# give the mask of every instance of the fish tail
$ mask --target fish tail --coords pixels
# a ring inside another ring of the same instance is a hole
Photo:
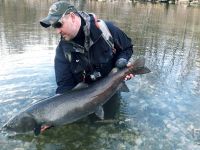
[[[151,72],[150,69],[145,66],[145,58],[143,57],[142,57],[138,58],[138,59],[134,61],[132,67],[131,65],[129,69],[130,73],[131,73],[135,75],[141,74],[145,74]]]

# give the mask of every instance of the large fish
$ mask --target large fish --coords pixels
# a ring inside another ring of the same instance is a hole
[[[3,130],[14,131],[18,133],[22,133],[30,131],[34,131],[35,135],[37,135],[41,132],[43,127],[47,127],[64,125],[78,120],[89,115],[90,114],[95,113],[99,118],[104,119],[104,112],[102,106],[104,104],[114,95],[119,88],[121,84],[124,80],[125,76],[131,73],[135,75],[149,73],[150,71],[145,65],[145,58],[138,58],[131,66],[110,74],[106,77],[90,85],[86,88],[75,90],[59,95],[54,96],[40,101],[36,103],[25,109],[18,114],[12,118],[3,126]]]

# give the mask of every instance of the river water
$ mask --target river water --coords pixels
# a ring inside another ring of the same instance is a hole
[[[0,143],[1,149],[9,150],[13,149],[17,150],[26,149],[43,149],[47,150],[64,149],[74,149],[91,150],[95,149],[130,150],[134,149],[151,150],[157,150],[161,149],[168,150],[177,149],[182,150],[193,150],[200,149],[200,42],[200,7],[187,7],[184,5],[174,5],[143,3],[139,3],[111,1],[106,2],[89,1],[71,1],[78,9],[93,12],[100,18],[107,20],[111,20],[128,34],[134,42],[134,57],[143,56],[146,58],[146,65],[153,71],[149,74],[138,76],[126,82],[130,92],[126,93],[117,93],[105,107],[107,120],[104,122],[93,121],[87,118],[72,124],[52,129],[49,130],[37,137],[32,134],[9,136],[4,133],[0,133]],[[0,0],[0,113],[0,127],[14,115],[24,108],[35,102],[48,97],[54,95],[56,86],[55,81],[53,64],[56,45],[58,44],[59,37],[52,28],[48,29],[44,29],[37,23],[41,18],[45,16],[52,1],[44,1],[36,0],[32,1],[22,0],[18,1]]]

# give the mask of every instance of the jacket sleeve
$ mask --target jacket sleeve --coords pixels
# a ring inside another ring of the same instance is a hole
[[[57,85],[56,94],[60,94],[71,89],[76,85],[75,80],[73,77],[73,73],[72,75],[70,68],[70,64],[66,59],[64,55],[63,49],[65,46],[61,41],[57,47],[56,49],[56,53],[54,61],[55,73],[56,81]]]
[[[114,41],[114,46],[116,50],[117,59],[122,58],[126,59],[128,61],[132,55],[133,53],[133,45],[131,40],[122,30],[117,27],[112,23],[110,22],[106,22],[106,24],[108,27],[110,31]]]

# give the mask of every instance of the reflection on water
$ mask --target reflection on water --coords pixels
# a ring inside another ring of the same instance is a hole
[[[33,149],[97,149],[139,149],[200,149],[198,144],[200,140],[198,132],[200,128],[200,52],[200,8],[160,4],[121,2],[114,1],[110,2],[83,1],[70,1],[82,10],[87,10],[95,13],[100,17],[107,20],[112,20],[128,34],[134,41],[135,56],[143,55],[146,59],[147,66],[152,70],[151,74],[141,76],[137,76],[132,80],[128,81],[127,84],[130,89],[130,93],[122,93],[113,97],[114,101],[111,101],[105,108],[109,119],[104,122],[95,122],[90,118],[86,118],[76,123],[62,127],[51,129],[39,137],[35,137],[32,135],[19,135],[12,137],[8,137],[0,133],[0,145],[2,145],[2,149],[12,149],[16,148]],[[0,127],[12,116],[28,105],[46,97],[54,95],[55,89],[55,82],[53,66],[54,56],[54,50],[58,42],[59,38],[52,29],[43,29],[39,26],[38,21],[47,14],[47,11],[52,1],[29,1],[23,0],[19,3],[16,1],[0,0],[0,91]]]

